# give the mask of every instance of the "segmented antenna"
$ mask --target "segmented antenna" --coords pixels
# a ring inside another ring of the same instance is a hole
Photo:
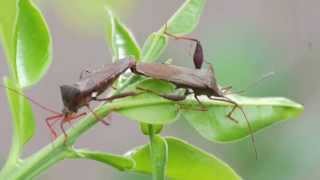
[[[256,86],[257,85],[262,81],[274,75],[276,73],[272,72],[270,72],[264,75],[259,79],[255,81],[248,85],[245,89],[230,93],[231,94],[240,94],[245,92],[252,87]]]
[[[2,84],[0,84],[0,87],[10,90],[12,92],[24,97],[30,101],[32,103],[36,105],[44,110],[45,110],[54,114],[61,115],[61,113],[46,107],[39,103],[35,100],[23,94],[15,89],[8,87]]]

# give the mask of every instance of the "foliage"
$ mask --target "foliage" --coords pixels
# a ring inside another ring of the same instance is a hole
[[[248,127],[240,112],[236,111],[235,118],[239,120],[238,124],[227,119],[225,115],[231,108],[231,104],[205,99],[201,99],[208,108],[207,112],[191,110],[198,107],[198,103],[193,97],[179,103],[167,100],[153,94],[147,93],[132,97],[125,98],[99,106],[95,111],[99,116],[106,117],[112,110],[140,123],[142,133],[149,136],[150,143],[137,148],[134,148],[124,155],[118,155],[87,149],[76,149],[72,147],[76,140],[97,122],[94,116],[89,115],[80,120],[75,126],[68,131],[68,140],[65,145],[63,135],[27,158],[22,156],[23,147],[32,137],[35,131],[34,119],[30,103],[22,96],[7,89],[7,94],[12,114],[14,127],[12,145],[7,161],[0,173],[0,179],[31,179],[60,161],[66,159],[91,159],[111,166],[125,172],[147,173],[152,175],[154,180],[162,180],[168,178],[185,180],[198,178],[203,179],[242,179],[235,171],[220,159],[182,140],[172,137],[164,137],[160,135],[162,129],[182,116],[206,139],[217,142],[228,142],[238,140],[249,135]],[[28,0],[18,0],[12,1],[0,0],[0,29],[2,44],[5,51],[10,72],[10,76],[5,79],[4,85],[22,93],[24,88],[36,84],[46,72],[51,61],[51,36],[41,12]],[[141,62],[152,62],[158,60],[168,43],[168,39],[163,33],[164,26],[149,36],[141,49],[135,40],[134,36],[120,19],[107,10],[107,16],[110,23],[107,35],[115,60],[121,58],[130,56]],[[302,106],[285,98],[253,98],[238,96],[231,96],[241,105],[248,116],[254,132],[265,128],[277,122],[297,117],[303,110]],[[187,0],[166,23],[169,31],[177,35],[185,35],[191,33],[196,27],[205,4],[205,0]],[[166,82],[142,78],[135,75],[128,77],[122,77],[114,94],[134,89],[138,85],[164,93],[173,92],[174,88],[172,84]]]

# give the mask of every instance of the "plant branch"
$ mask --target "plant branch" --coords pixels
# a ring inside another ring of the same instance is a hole
[[[167,167],[168,149],[166,141],[159,135],[155,135],[154,128],[155,127],[151,124],[148,124],[149,137],[150,145],[150,157],[152,165],[152,179],[155,180],[165,180],[166,168]]]
[[[20,165],[12,170],[8,176],[0,176],[0,180],[3,177],[14,179],[29,179],[34,177],[55,164],[60,161],[70,156],[70,148],[82,134],[86,133],[88,130],[98,122],[94,116],[91,114],[82,119],[71,128],[67,131],[68,137],[65,145],[64,140],[64,136],[59,136],[53,143],[49,144],[23,161]],[[106,117],[111,111],[135,107],[143,105],[151,105],[155,103],[171,103],[167,101],[155,102],[147,100],[145,101],[130,101],[130,103],[127,101],[117,101],[110,103],[106,103],[100,106],[95,112],[99,117]]]

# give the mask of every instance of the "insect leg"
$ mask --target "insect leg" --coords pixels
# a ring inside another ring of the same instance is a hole
[[[195,50],[193,56],[193,61],[196,69],[201,69],[202,65],[204,61],[203,49],[201,44],[199,40],[197,39],[185,36],[177,36],[172,34],[168,32],[167,31],[167,26],[165,23],[165,29],[163,33],[170,37],[177,39],[177,40],[181,39],[195,42],[196,44]]]
[[[65,146],[68,138],[68,136],[65,130],[64,125],[66,122],[70,123],[71,121],[76,119],[82,116],[86,115],[86,113],[85,112],[78,114],[74,115],[70,114],[72,115],[65,115],[61,122],[60,123],[60,128],[64,135],[65,137],[64,142]]]
[[[45,121],[46,121],[46,124],[50,131],[51,136],[53,140],[57,138],[57,134],[52,125],[50,122],[52,121],[56,121],[60,119],[57,119],[63,117],[63,114],[59,114],[61,115],[58,115],[47,117]]]
[[[88,103],[86,106],[91,113],[95,116],[96,120],[100,121],[102,123],[107,126],[111,125],[106,121],[99,117],[93,110]]]
[[[169,100],[176,101],[180,101],[185,100],[188,94],[189,93],[182,94],[184,95],[168,94],[164,94],[156,92],[152,90],[140,87],[136,87],[137,89],[147,92],[154,94]]]
[[[131,96],[135,96],[140,94],[142,93],[130,92],[127,92],[119,94],[104,98],[93,97],[93,100],[96,101],[113,101],[113,100],[127,97]]]
[[[68,136],[64,128],[64,124],[67,120],[67,117],[65,117],[60,123],[60,128],[64,135],[65,138],[64,141],[65,146],[68,138]]]
[[[167,29],[167,24],[165,24],[165,29],[163,33],[168,36],[178,40],[182,39],[185,40],[193,41],[197,43],[200,41],[198,40],[197,39],[185,36],[177,36],[168,32]]]
[[[255,139],[253,134],[253,130],[249,121],[246,115],[246,114],[243,109],[239,104],[227,97],[217,98],[212,97],[208,97],[208,98],[213,100],[226,102],[230,103],[234,105],[232,109],[227,115],[227,117],[234,121],[235,119],[231,116],[233,112],[234,112],[236,108],[240,108],[239,109],[242,113],[246,121],[249,132],[251,137],[251,141],[253,146],[256,158],[257,159],[258,159],[258,155],[256,146],[255,145]],[[236,122],[238,122],[237,120]]]
[[[232,116],[233,113],[237,107],[240,108],[241,108],[237,103],[229,99],[224,97],[222,98],[208,97],[209,99],[219,101],[227,102],[233,104],[233,106],[231,110],[227,115],[228,118],[236,123],[238,123],[238,121],[234,118]]]
[[[194,94],[194,96],[196,100],[201,107],[202,109],[207,110],[207,108],[200,100],[196,94]]]

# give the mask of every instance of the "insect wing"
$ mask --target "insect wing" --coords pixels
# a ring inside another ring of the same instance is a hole
[[[138,64],[136,67],[136,71],[139,73],[152,78],[157,79],[168,81],[178,85],[182,85],[190,87],[201,88],[205,87],[206,85],[202,75],[206,73],[206,72],[202,70],[200,70],[190,69],[173,65],[161,64],[157,64],[152,63],[148,64]]]
[[[108,64],[105,65],[100,69],[91,73],[88,75],[83,79],[77,83],[78,87],[83,91],[88,90],[94,88],[100,83],[109,84],[107,83],[112,83],[115,79],[129,68],[133,62],[127,59],[123,59],[116,63]]]

